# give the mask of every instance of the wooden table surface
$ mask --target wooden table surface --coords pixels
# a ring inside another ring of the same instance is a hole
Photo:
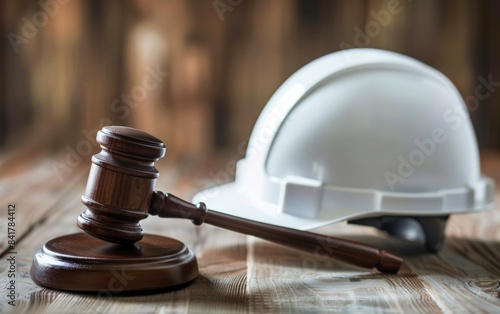
[[[403,256],[405,261],[398,275],[389,275],[359,268],[331,260],[325,260],[254,238],[207,225],[196,227],[188,221],[170,220],[151,217],[140,223],[148,233],[160,234],[180,239],[197,254],[201,275],[189,286],[180,290],[149,295],[101,297],[90,294],[67,293],[43,288],[34,284],[29,275],[32,258],[44,243],[51,238],[80,231],[75,224],[77,215],[85,209],[80,200],[87,179],[89,164],[84,163],[60,180],[52,170],[51,159],[45,158],[22,163],[7,160],[1,165],[0,192],[0,251],[2,255],[0,262],[0,312],[37,313],[101,313],[236,312],[352,312],[413,313],[417,312],[454,313],[500,312],[500,211],[496,209],[477,214],[455,215],[448,221],[446,246],[439,254],[425,253],[419,245],[388,238],[382,233],[371,228],[342,223],[322,228],[316,232],[358,240],[390,250]],[[156,165],[162,173],[155,187],[188,199],[199,189],[209,183],[210,171],[224,170],[225,162],[167,161],[163,160]],[[483,171],[499,180],[500,175],[500,158],[494,154],[483,157]],[[12,251],[8,245],[8,204],[15,205],[15,247]],[[14,255],[15,262],[15,306],[9,305],[10,265],[8,259]],[[497,189],[496,200],[498,205],[500,194]]]

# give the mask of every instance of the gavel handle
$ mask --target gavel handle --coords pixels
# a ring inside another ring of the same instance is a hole
[[[384,250],[379,249],[372,246],[354,241],[336,238],[304,231],[258,222],[206,209],[205,204],[199,203],[195,205],[170,194],[166,194],[156,190],[153,195],[152,202],[149,213],[160,217],[183,218],[192,220],[194,224],[199,225],[204,222],[222,228],[254,236],[276,243],[311,253],[337,259],[361,267],[370,269],[375,268],[381,272],[392,273],[397,273],[402,263],[402,258]]]

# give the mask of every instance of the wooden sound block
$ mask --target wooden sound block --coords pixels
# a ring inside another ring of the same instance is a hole
[[[125,292],[143,291],[163,289],[174,289],[189,283],[198,276],[198,267],[195,255],[188,247],[178,240],[161,236],[146,234],[141,241],[131,244],[113,244],[95,238],[83,233],[78,233],[55,238],[48,241],[34,257],[31,269],[31,277],[35,283],[45,287],[69,291],[90,292],[96,292],[101,295],[115,295]]]

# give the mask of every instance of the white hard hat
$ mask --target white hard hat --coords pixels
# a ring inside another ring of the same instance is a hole
[[[426,242],[428,249],[436,251],[441,246],[446,218],[449,214],[480,211],[492,207],[493,181],[481,175],[477,143],[464,101],[451,81],[438,71],[405,55],[375,49],[352,49],[329,54],[308,64],[292,75],[273,95],[258,118],[249,141],[245,158],[237,162],[236,181],[197,193],[194,200],[206,202],[209,207],[221,212],[266,223],[304,230],[342,221],[347,221],[376,226],[400,237]]]

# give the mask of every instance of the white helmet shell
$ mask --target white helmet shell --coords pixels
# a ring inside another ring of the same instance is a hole
[[[195,201],[203,201],[214,210],[249,219],[297,229],[306,230],[341,221],[383,216],[446,216],[450,214],[480,211],[492,207],[493,183],[491,179],[481,176],[476,138],[464,101],[451,81],[438,71],[410,57],[387,51],[372,49],[354,49],[329,54],[308,64],[292,75],[273,95],[258,118],[250,139],[245,158],[238,162],[235,182],[205,190],[195,195]]]

